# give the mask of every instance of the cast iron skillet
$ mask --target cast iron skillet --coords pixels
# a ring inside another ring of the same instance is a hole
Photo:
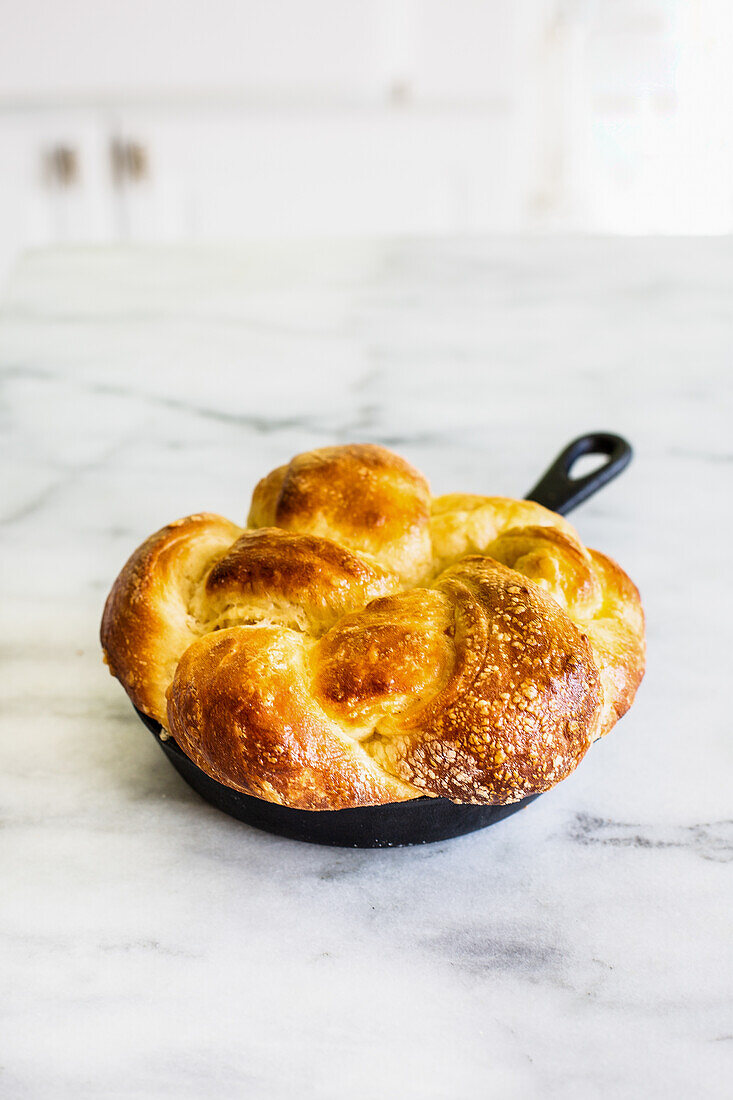
[[[525,807],[538,796],[533,795],[513,804],[501,806],[456,804],[446,799],[422,797],[406,802],[334,811],[310,811],[289,808],[238,792],[209,777],[188,758],[172,739],[161,740],[161,725],[137,710],[142,721],[153,733],[168,758],[187,783],[213,806],[233,817],[265,831],[303,841],[333,846],[375,848],[421,844],[452,838],[493,824]],[[632,458],[632,448],[622,437],[597,431],[577,438],[563,450],[526,497],[561,514],[566,514],[623,471]],[[579,457],[590,454],[605,456],[607,461],[585,477],[571,478],[571,469]]]

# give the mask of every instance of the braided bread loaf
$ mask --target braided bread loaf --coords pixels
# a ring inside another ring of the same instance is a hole
[[[431,795],[462,802],[504,804],[549,788],[573,771],[593,740],[605,734],[630,705],[644,671],[644,619],[636,587],[613,561],[583,546],[569,522],[532,502],[457,494],[432,499],[426,479],[407,462],[379,446],[354,445],[309,451],[269,474],[256,487],[246,530],[216,515],[199,514],[177,521],[152,536],[128,559],[104,607],[101,635],[106,660],[136,706],[161,723],[189,757],[210,776],[231,787],[280,804],[314,810],[362,806]]]

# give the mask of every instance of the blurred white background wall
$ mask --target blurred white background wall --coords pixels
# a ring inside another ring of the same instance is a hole
[[[24,248],[40,244],[233,240],[255,236],[508,232],[727,233],[733,229],[733,1],[724,0],[125,0],[0,0],[0,275]]]

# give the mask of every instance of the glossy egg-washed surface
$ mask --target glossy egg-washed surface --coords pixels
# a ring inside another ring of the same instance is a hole
[[[402,458],[378,446],[353,445],[309,451],[269,474],[256,486],[246,530],[216,515],[201,514],[176,521],[149,538],[127,561],[106,602],[101,633],[105,658],[136,706],[161,723],[193,762],[221,783],[271,801],[303,809],[337,809],[435,795],[461,802],[505,804],[548,789],[574,769],[594,739],[607,733],[632,702],[644,669],[644,625],[638,591],[612,560],[583,546],[569,522],[533,502],[457,494],[432,499],[426,479]]]

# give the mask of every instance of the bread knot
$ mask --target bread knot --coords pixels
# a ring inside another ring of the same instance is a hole
[[[567,520],[532,502],[455,494],[432,499],[424,476],[386,449],[367,444],[325,448],[298,456],[263,479],[255,488],[247,529],[214,515],[193,515],[161,529],[132,554],[112,588],[102,619],[102,642],[107,662],[137,707],[160,722],[201,770],[230,787],[287,806],[316,810],[370,805],[430,795],[465,803],[505,804],[547,789],[573,771],[593,740],[607,732],[632,702],[644,668],[644,624],[638,591],[617,564],[584,546]]]

